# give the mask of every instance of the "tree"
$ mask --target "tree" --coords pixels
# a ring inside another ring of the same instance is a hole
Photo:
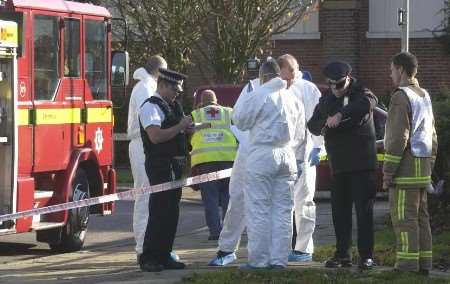
[[[201,26],[202,32],[202,41],[195,43],[203,62],[210,62],[210,66],[214,73],[212,78],[217,82],[238,82],[242,80],[245,70],[244,65],[249,58],[267,53],[270,49],[271,37],[276,34],[280,34],[288,30],[304,17],[309,10],[317,7],[319,1],[305,0],[254,0],[250,1],[234,0],[202,0],[203,13],[208,19],[208,25]]]
[[[129,31],[130,51],[132,65],[136,66],[144,63],[149,56],[155,54],[161,54],[168,62],[170,68],[181,71],[185,71],[187,66],[191,62],[191,58],[193,43],[200,38],[200,27],[205,20],[201,17],[200,9],[198,1],[190,0],[112,0],[105,3],[118,13],[122,18],[126,19],[129,24]]]
[[[443,19],[440,24],[433,32],[435,36],[444,46],[447,50],[449,54],[450,52],[450,0],[445,0],[444,3],[444,7],[441,12],[442,14],[443,12]]]
[[[201,63],[197,66],[206,77],[212,77],[215,82],[236,82],[242,79],[244,72],[244,65],[248,58],[266,53],[270,48],[271,36],[287,31],[303,18],[309,9],[317,6],[318,0],[254,0],[250,1],[238,0],[114,0],[104,2],[114,9],[129,22],[132,63],[140,63],[151,54],[161,53],[168,61],[171,68],[184,71],[188,65],[192,63],[194,47]]]

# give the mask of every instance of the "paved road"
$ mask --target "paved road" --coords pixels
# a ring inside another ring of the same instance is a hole
[[[188,275],[194,273],[218,270],[205,265],[215,255],[217,248],[217,241],[207,241],[208,232],[204,223],[203,208],[200,204],[198,194],[191,194],[187,196],[183,193],[184,198],[181,207],[181,215],[178,235],[175,241],[175,250],[188,265],[188,269],[181,271],[164,271],[160,273],[145,273],[140,271],[135,262],[134,245],[132,231],[132,202],[128,201],[117,202],[117,212],[112,216],[92,217],[84,251],[72,253],[52,255],[45,244],[39,244],[34,241],[34,233],[13,235],[0,238],[0,283],[6,284],[29,283],[74,283],[78,284],[95,283],[127,283],[131,284],[152,283],[173,283]],[[334,243],[334,233],[331,218],[330,203],[326,201],[317,203],[317,225],[315,235],[316,244]],[[375,213],[378,223],[382,223],[387,210],[387,201],[377,203]],[[239,260],[234,266],[245,263],[247,255],[246,246],[246,238],[244,234],[238,254]],[[310,263],[308,267],[322,267],[322,264]]]
[[[132,230],[133,201],[121,201],[116,203],[116,210],[114,214],[110,216],[91,216],[87,235],[85,243],[84,250],[90,251],[115,247],[127,247],[132,251],[134,244],[134,238]],[[32,259],[52,255],[46,243],[40,243],[35,241],[35,233],[26,233],[22,234],[9,235],[0,237],[0,264],[4,264],[28,259]],[[183,202],[181,207],[180,222],[178,228],[178,236],[200,229],[206,229],[204,219],[203,208],[196,203],[192,202]]]

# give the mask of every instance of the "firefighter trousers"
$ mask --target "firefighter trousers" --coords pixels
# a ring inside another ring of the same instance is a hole
[[[429,270],[432,268],[432,240],[427,201],[427,193],[424,188],[409,188],[405,189],[398,186],[389,188],[389,199],[391,216],[393,227],[396,237],[396,262],[395,267],[401,270],[416,271],[420,269]]]

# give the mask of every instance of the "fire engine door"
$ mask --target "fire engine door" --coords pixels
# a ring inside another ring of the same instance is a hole
[[[16,103],[17,97],[14,90],[17,79],[17,61],[16,57],[17,39],[17,24],[14,22],[0,20],[0,215],[15,212],[15,198],[17,174],[17,128],[15,118]],[[0,224],[0,229],[8,229],[13,226],[13,222],[7,221]]]
[[[4,49],[0,47],[0,215],[11,213],[13,210],[13,201],[15,182],[15,169],[16,165],[15,152],[15,138],[16,132],[14,114],[15,110],[14,95],[13,89],[14,87],[14,57],[11,49]],[[5,227],[5,224],[0,224],[0,228]]]

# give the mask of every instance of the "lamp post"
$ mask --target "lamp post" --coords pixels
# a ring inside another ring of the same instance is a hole
[[[403,8],[399,8],[398,11],[398,23],[401,27],[401,50],[405,52],[409,51],[409,21],[410,1],[408,0],[404,0]]]

